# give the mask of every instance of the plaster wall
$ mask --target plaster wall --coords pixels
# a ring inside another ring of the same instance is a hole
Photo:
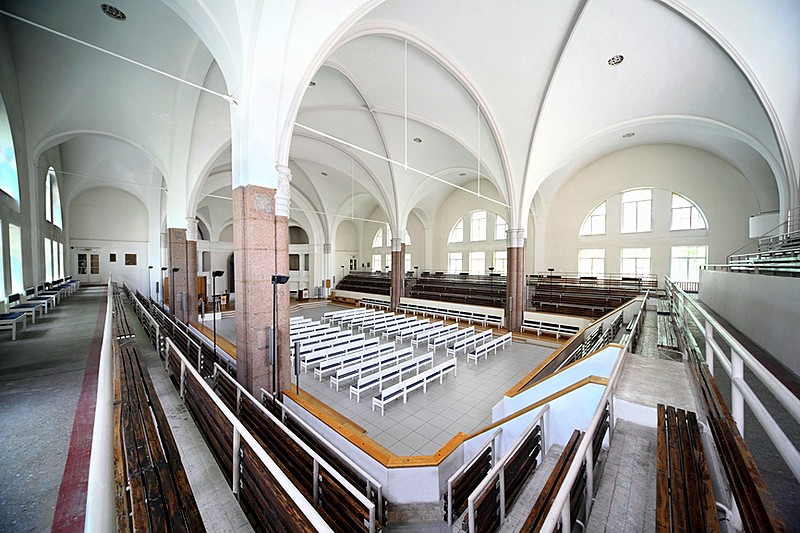
[[[797,348],[800,344],[800,330],[797,326],[800,322],[800,283],[796,278],[701,270],[699,299],[768,352],[787,368],[800,378],[800,353]]]
[[[669,274],[671,246],[708,243],[708,263],[722,263],[727,255],[749,241],[749,216],[760,211],[754,191],[744,176],[724,161],[705,151],[674,145],[647,145],[616,152],[598,160],[579,171],[556,192],[546,209],[543,232],[546,238],[543,248],[542,265],[561,271],[578,271],[578,248],[605,248],[605,272],[618,272],[620,267],[620,249],[625,248],[651,247],[651,272],[661,277]],[[620,234],[619,202],[623,191],[641,187],[654,188],[652,232]],[[705,214],[708,226],[707,235],[701,230],[670,232],[670,191],[678,193],[694,202]],[[607,235],[579,238],[579,231],[586,216],[604,200],[608,200]]]

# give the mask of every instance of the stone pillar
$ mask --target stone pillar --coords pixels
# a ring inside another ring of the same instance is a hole
[[[405,256],[405,246],[400,238],[393,238],[391,242],[392,265],[391,270],[391,279],[390,304],[392,311],[396,310],[400,303],[400,298],[404,296],[404,278]]]
[[[290,175],[287,168],[279,166],[279,187],[275,189],[254,185],[239,186],[233,192],[234,246],[236,261],[235,285],[236,289],[237,379],[250,392],[260,398],[260,388],[272,393],[274,376],[276,383],[275,391],[285,390],[291,384],[291,368],[289,350],[289,284],[272,284],[272,275],[288,275],[288,199]],[[273,320],[276,327],[276,363],[274,375],[269,350],[269,327],[273,325]]]
[[[322,295],[323,298],[327,298],[330,293],[330,288],[325,284],[331,280],[334,267],[333,263],[332,246],[329,242],[328,243],[323,244],[323,257],[322,262],[323,266]]]
[[[198,311],[197,263],[198,264],[197,246],[198,226],[197,218],[191,217],[187,217],[186,246],[187,244],[186,261],[187,294],[186,301],[187,322],[193,322],[197,321]]]
[[[167,276],[169,279],[169,305],[171,313],[180,321],[185,322],[187,318],[186,307],[183,303],[184,299],[187,295],[187,258],[186,229],[182,228],[168,228],[168,237],[169,265],[167,272]],[[173,268],[178,268],[179,270],[173,273]]]
[[[524,310],[526,306],[524,301],[525,295],[525,241],[523,229],[508,229],[507,234],[507,282],[506,305],[506,328],[510,331],[518,331],[522,323]]]

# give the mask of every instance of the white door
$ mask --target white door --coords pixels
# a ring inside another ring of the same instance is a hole
[[[89,256],[89,268],[88,283],[101,283],[100,268],[100,255],[96,253],[90,253]]]

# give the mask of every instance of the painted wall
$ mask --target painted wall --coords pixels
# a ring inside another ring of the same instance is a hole
[[[651,270],[661,277],[669,272],[670,247],[674,244],[691,244],[693,238],[704,239],[702,232],[669,232],[670,218],[653,219],[653,231],[649,233],[604,235],[587,238],[582,245],[579,236],[580,227],[586,216],[603,201],[619,202],[619,193],[634,188],[646,187],[676,192],[692,200],[705,214],[708,225],[709,263],[722,263],[727,255],[749,241],[749,216],[760,212],[756,196],[746,178],[727,163],[708,152],[677,145],[649,145],[616,152],[600,159],[576,173],[554,196],[543,215],[545,240],[541,265],[563,271],[576,271],[578,266],[578,248],[606,247],[606,272],[618,272],[620,249],[624,247],[651,247]],[[669,202],[669,195],[663,192],[654,194],[653,212],[670,213],[664,204]],[[615,217],[608,215],[607,228],[619,229],[618,206]]]
[[[148,234],[148,213],[146,207],[136,198],[127,192],[113,188],[95,188],[84,192],[75,198],[69,205],[67,216],[69,221],[72,258],[68,271],[78,279],[77,254],[84,248],[90,248],[100,254],[100,282],[106,282],[110,273],[115,281],[125,281],[146,294],[149,274]],[[137,254],[136,266],[125,266],[125,254]],[[112,253],[116,253],[116,261],[112,263],[109,258]],[[90,281],[84,277],[81,281]]]
[[[739,330],[771,354],[787,368],[800,378],[800,353],[797,348],[800,344],[800,284],[797,278],[771,276],[701,270],[699,299]]]

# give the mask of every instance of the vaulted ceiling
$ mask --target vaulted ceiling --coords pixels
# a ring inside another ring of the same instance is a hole
[[[800,8],[794,1],[774,0],[758,5],[703,0],[679,3],[668,0],[584,0],[543,1],[391,0],[347,3],[365,8],[342,31],[303,95],[291,142],[292,215],[318,239],[330,239],[340,218],[370,219],[382,211],[382,218],[401,228],[412,211],[431,221],[438,207],[455,190],[466,189],[483,196],[514,224],[523,226],[536,194],[542,207],[577,170],[606,155],[638,145],[677,144],[703,149],[728,162],[748,179],[763,211],[785,208],[797,178],[789,147],[800,118],[797,62],[780,75],[780,62],[800,58]],[[116,5],[128,14],[125,22],[112,19],[90,0],[1,0],[2,22],[16,72],[30,158],[60,146],[69,180],[103,177],[159,189],[164,179],[168,194],[184,198],[187,210],[223,210],[231,176],[231,126],[227,101],[140,66],[145,65],[225,95],[230,84],[198,33],[205,26],[187,15],[194,3],[187,0],[139,2],[120,0]],[[137,65],[11,17],[9,13],[136,61]],[[235,10],[242,2],[210,2],[211,11]],[[218,19],[221,33],[239,31],[238,25]],[[301,31],[288,42],[302,42]]]

